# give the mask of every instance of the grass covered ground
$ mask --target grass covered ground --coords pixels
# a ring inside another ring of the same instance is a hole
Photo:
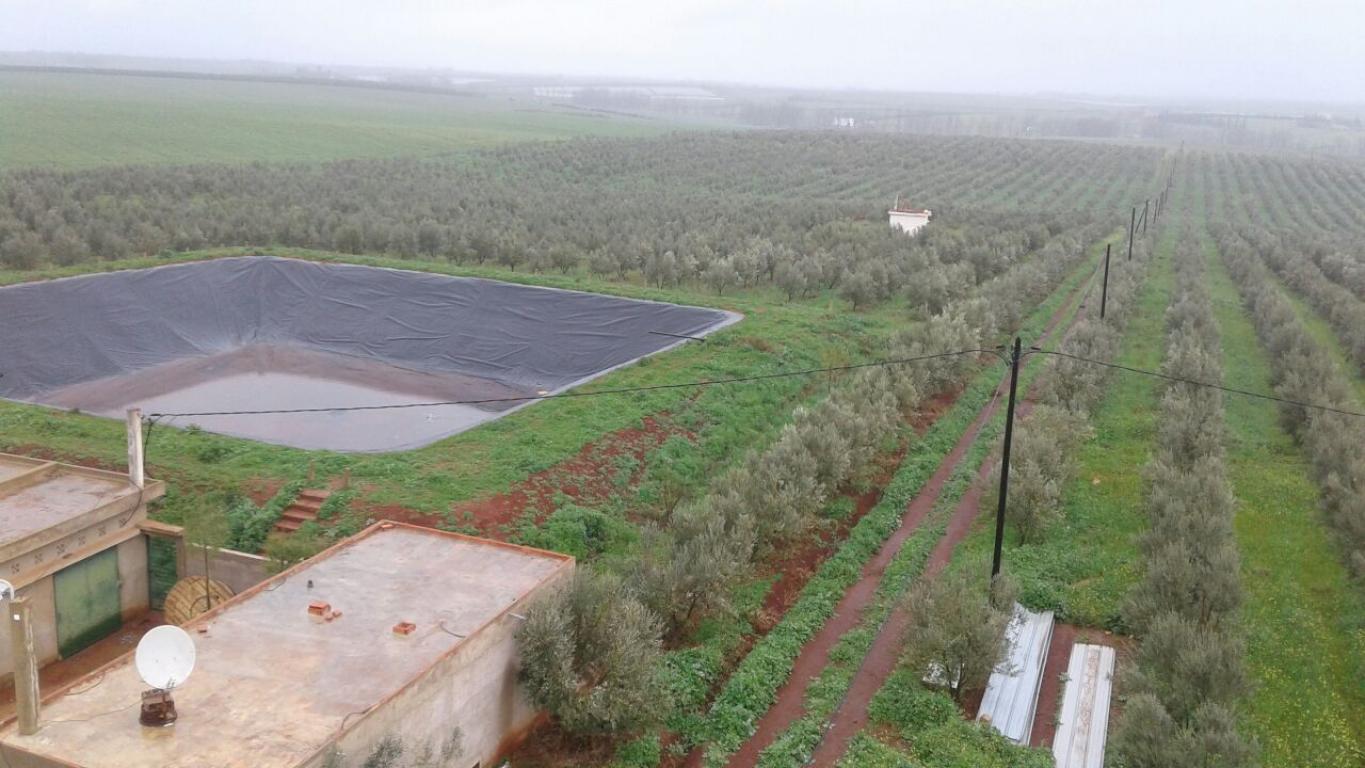
[[[629,136],[656,133],[671,127],[657,121],[476,96],[445,95],[322,85],[73,73],[0,71],[0,170],[38,166],[71,169],[120,164],[159,163],[313,162],[346,158],[441,154],[471,147],[518,141],[594,135]]]
[[[1309,477],[1309,464],[1280,424],[1274,404],[1231,395],[1225,400],[1230,478],[1237,498],[1235,529],[1242,560],[1242,579],[1245,591],[1243,622],[1248,644],[1246,662],[1255,688],[1246,703],[1247,730],[1260,740],[1264,766],[1358,766],[1365,743],[1365,723],[1358,714],[1365,711],[1365,614],[1320,516],[1317,491]],[[1222,339],[1226,386],[1269,393],[1271,365],[1216,250],[1208,243],[1210,290]]]

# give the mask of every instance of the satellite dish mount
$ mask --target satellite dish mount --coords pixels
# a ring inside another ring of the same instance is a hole
[[[178,717],[173,698],[170,690],[150,689],[142,691],[139,721],[141,725],[149,727],[166,727],[174,724]]]
[[[174,688],[184,683],[194,668],[196,652],[193,640],[180,627],[165,625],[153,629],[145,635],[139,643],[135,655],[135,665],[140,676],[150,689],[142,692],[139,722],[147,727],[163,727],[173,725],[178,716],[172,694]]]

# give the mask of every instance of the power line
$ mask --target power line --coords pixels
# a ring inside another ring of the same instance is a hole
[[[1101,361],[1059,351],[1033,348],[1030,352],[1054,355],[1105,367],[1217,390],[1253,398],[1268,400],[1290,405],[1355,417],[1365,418],[1365,413],[1346,410],[1325,405],[1298,401],[1273,395],[1234,388],[1218,384],[1180,377],[1151,370],[1136,368],[1115,363]]]
[[[618,388],[513,397],[388,404],[280,409],[231,410],[198,412],[152,413],[147,416],[149,439],[153,427],[163,419],[189,417],[254,415],[279,415],[384,410],[461,405],[478,405],[631,394],[665,390],[746,383],[880,367],[887,367],[955,356],[975,354],[993,354],[1005,359],[1000,347],[991,349],[974,348],[910,357],[839,366],[812,368],[748,376]],[[1055,350],[1048,350],[1034,347],[1024,354],[1040,353],[1068,358],[1095,365],[1239,395],[1354,417],[1365,418],[1365,413],[1346,410],[1327,405],[1298,401],[1265,393],[1255,392],[1089,358]]]
[[[661,390],[755,382],[768,380],[907,364],[946,357],[974,354],[999,354],[998,349],[965,349],[919,356],[848,365],[805,369],[749,376],[587,391],[574,391],[551,394],[479,399],[350,406],[196,412],[152,413],[146,417],[153,422],[165,418],[248,415],[274,415],[364,411],[433,407],[457,405],[480,405],[640,393]]]

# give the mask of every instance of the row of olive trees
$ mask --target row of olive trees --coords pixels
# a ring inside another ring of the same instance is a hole
[[[722,476],[705,497],[676,506],[664,527],[646,527],[639,551],[625,562],[613,564],[614,573],[584,565],[572,586],[532,607],[520,635],[523,675],[534,700],[556,716],[561,725],[571,732],[618,732],[650,722],[659,712],[653,681],[663,640],[680,636],[703,614],[729,609],[728,598],[736,581],[751,571],[755,559],[808,528],[828,500],[863,470],[899,429],[902,409],[911,404],[897,400],[895,392],[911,395],[904,387],[892,387],[887,372],[874,368],[854,376],[852,382],[809,409],[802,407],[769,447],[751,452],[738,467]]]
[[[656,716],[656,665],[665,640],[677,640],[704,615],[729,610],[728,599],[737,580],[752,572],[755,560],[808,529],[828,500],[859,474],[898,431],[903,413],[923,399],[955,386],[979,362],[976,354],[961,354],[860,371],[814,407],[800,409],[769,446],[752,451],[734,468],[718,478],[703,496],[674,505],[664,525],[645,527],[639,548],[629,557],[597,568],[585,563],[572,586],[532,607],[520,636],[524,677],[535,700],[572,732],[618,732],[640,727]],[[1000,305],[992,308],[977,297],[955,303],[894,343],[892,353],[912,357],[981,347],[983,335],[997,336],[999,317],[1014,318],[1048,286],[1028,280],[1019,291],[1000,295]],[[1084,253],[1078,249],[1057,265],[1049,265],[1042,274],[1053,277],[1053,288]],[[592,608],[605,595],[622,611],[619,616]],[[1037,271],[1026,263],[1014,266],[1009,274]]]
[[[1301,253],[1297,235],[1290,233],[1278,237],[1262,231],[1242,231],[1243,235],[1271,268],[1289,287],[1306,298],[1327,320],[1361,372],[1365,375],[1365,301],[1357,297],[1352,291],[1328,278],[1311,258],[1307,258]]]
[[[1275,286],[1250,245],[1231,232],[1224,232],[1218,241],[1230,271],[1253,316],[1254,324],[1272,360],[1272,382],[1278,394],[1288,399],[1349,411],[1360,410],[1345,372],[1341,371],[1326,351],[1306,332],[1289,302]],[[1329,411],[1286,404],[1281,410],[1288,427],[1303,446],[1322,494],[1322,506],[1343,548],[1347,562],[1357,575],[1365,575],[1365,431],[1359,418]]]
[[[1352,247],[1359,249],[1359,243],[1340,244],[1316,240],[1309,242],[1305,251],[1321,271],[1332,283],[1346,287],[1360,300],[1365,301],[1365,254],[1351,254],[1347,249]]]
[[[1129,768],[1172,768],[1217,765],[1232,768],[1254,764],[1256,749],[1236,728],[1236,704],[1247,688],[1237,614],[1242,599],[1238,554],[1232,530],[1234,502],[1224,463],[1222,393],[1215,389],[1171,381],[1163,394],[1155,455],[1147,467],[1149,529],[1141,536],[1142,575],[1124,605],[1125,621],[1142,642],[1127,682],[1131,691],[1113,741],[1118,763]],[[1203,256],[1197,244],[1181,241],[1175,251],[1175,293],[1166,317],[1166,351],[1163,374],[1206,383],[1222,381],[1220,341],[1209,297],[1203,285]]]
[[[905,598],[909,621],[902,661],[922,677],[939,683],[958,701],[966,691],[979,690],[1010,651],[1006,632],[1017,590],[1007,574],[989,582],[974,575],[985,571],[982,565],[956,568],[938,578],[919,580]],[[1088,413],[1102,397],[1102,369],[1060,357],[1046,380],[1043,403],[1021,418],[1011,457],[1011,491],[1007,514],[1025,544],[1037,541],[1049,523],[1060,511],[1064,491],[1074,471],[1074,454],[1090,433]],[[1111,273],[1109,310],[1103,321],[1092,315],[1079,319],[1061,345],[1063,352],[1107,361],[1115,354],[1128,312],[1147,268],[1149,247],[1145,241],[1135,248],[1135,261]],[[974,327],[963,319],[942,325],[942,333]],[[978,300],[963,308],[984,311],[989,302]],[[949,336],[950,343],[975,343],[975,338]],[[992,491],[998,486],[998,469],[987,482]],[[1010,308],[1002,306],[1004,316],[1010,316]]]
[[[1134,246],[1134,261],[1114,265],[1111,270],[1105,319],[1098,318],[1098,305],[1093,295],[1100,287],[1093,285],[1083,314],[1059,343],[1059,351],[1075,357],[1056,357],[1044,384],[1041,403],[1020,417],[1010,462],[1011,489],[1006,514],[1024,545],[1039,542],[1049,526],[1061,513],[1064,493],[1075,473],[1075,457],[1079,447],[1094,433],[1088,419],[1103,397],[1107,369],[1075,358],[1106,361],[1116,357],[1123,331],[1149,263],[1150,244],[1144,240]],[[999,466],[990,477],[988,506],[997,502]]]

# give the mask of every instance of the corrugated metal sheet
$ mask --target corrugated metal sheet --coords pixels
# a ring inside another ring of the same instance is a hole
[[[1033,613],[1017,604],[1007,631],[1011,644],[1010,657],[991,674],[977,717],[988,722],[1004,736],[1017,743],[1025,743],[1029,737],[1035,714],[1044,665],[1053,630],[1054,612]]]
[[[1075,644],[1073,648],[1068,667],[1066,683],[1053,748],[1057,768],[1102,768],[1103,764],[1116,652],[1110,647],[1088,644]]]

